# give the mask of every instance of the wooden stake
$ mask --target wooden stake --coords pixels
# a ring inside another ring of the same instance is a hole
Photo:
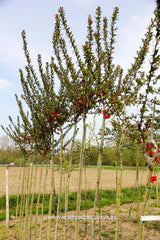
[[[8,183],[8,165],[6,168],[6,227],[9,228],[9,198]]]

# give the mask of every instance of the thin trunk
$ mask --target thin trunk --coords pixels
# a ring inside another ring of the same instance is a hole
[[[20,196],[20,191],[19,193],[20,189],[21,184],[22,185],[21,181],[22,173],[22,168],[21,164],[22,164],[20,160],[20,169],[19,182],[17,192],[17,198],[16,213],[16,221],[15,225],[16,229],[16,233],[15,236],[17,237],[18,222],[17,221],[20,210],[19,202]]]
[[[45,195],[46,189],[46,183],[48,175],[48,169],[47,160],[46,163],[46,170],[45,168],[46,172],[45,177],[43,185],[43,191],[42,200],[42,204],[41,219],[40,227],[39,236],[39,240],[43,239],[42,238],[42,232],[43,220],[43,216],[44,202]]]
[[[51,226],[51,222],[52,206],[52,199],[53,197],[54,207],[54,212],[55,216],[57,216],[57,212],[56,195],[55,187],[54,176],[54,162],[55,158],[54,153],[54,135],[52,135],[51,140],[51,158],[50,162],[51,172],[51,186],[50,199],[49,204],[48,221],[48,227],[47,240],[50,240],[50,234]]]
[[[40,201],[41,188],[42,180],[42,175],[44,164],[44,162],[41,167],[40,176],[38,190],[38,196],[36,208],[36,213],[35,224],[34,239],[38,238],[37,237],[36,234],[37,236],[37,227],[38,223],[37,225],[38,217],[38,213],[40,205],[39,201]]]
[[[30,220],[29,235],[29,240],[31,239],[31,235],[32,225],[32,214],[33,202],[36,190],[36,185],[37,181],[35,180],[37,180],[38,164],[36,164],[35,172],[34,176],[34,180],[33,191],[31,200],[30,209]]]
[[[68,204],[69,188],[70,181],[70,177],[72,165],[72,159],[74,146],[76,133],[77,131],[77,125],[75,122],[74,127],[73,137],[72,141],[71,148],[69,156],[69,159],[68,170],[66,182],[65,189],[65,222],[64,235],[64,239],[66,239],[66,235],[67,221]]]
[[[104,138],[105,132],[105,118],[103,115],[102,124],[101,141],[99,147],[98,157],[97,166],[97,179],[96,186],[95,197],[94,206],[94,210],[93,214],[94,218],[96,217],[96,213],[97,205],[99,190],[100,181],[101,171],[101,167],[103,155]],[[93,219],[92,224],[92,238],[95,238],[95,225],[96,219]],[[104,106],[103,109],[104,111]]]
[[[83,132],[82,141],[80,157],[79,170],[78,188],[77,195],[77,201],[76,218],[76,232],[75,239],[78,240],[79,238],[79,222],[80,208],[81,200],[82,184],[82,175],[84,159],[85,150],[86,136],[86,117],[84,114],[83,119]]]
[[[116,201],[116,223],[115,236],[115,240],[119,240],[119,221],[120,205],[121,192],[122,184],[122,179],[123,163],[123,157],[124,147],[124,143],[125,133],[124,135],[125,127],[125,122],[126,106],[124,102],[124,106],[123,108],[124,112],[123,121],[122,132],[120,142],[119,144],[120,148],[120,176],[118,180],[117,190]]]
[[[60,150],[60,187],[58,197],[57,213],[56,223],[55,236],[55,240],[57,239],[57,237],[58,223],[61,207],[61,198],[62,188],[62,184],[63,168],[63,132],[61,126],[59,126],[61,134]]]

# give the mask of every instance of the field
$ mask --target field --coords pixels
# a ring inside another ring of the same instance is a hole
[[[121,205],[120,210],[120,240],[133,240],[137,239],[138,226],[136,218],[138,202],[134,202],[132,203],[126,203]],[[115,219],[112,218],[115,216],[115,204],[111,204],[110,206],[103,206],[101,209],[101,215],[110,217],[107,219],[101,219],[101,240],[106,239],[110,240],[114,239],[115,227]],[[44,168],[38,167],[36,176],[36,167],[33,167],[32,188],[32,193],[35,184],[35,192],[38,192],[40,175],[42,169],[42,184],[41,191],[46,193],[50,193],[50,177],[51,173],[49,168],[43,167]],[[25,170],[17,167],[10,167],[9,170],[9,194],[13,195],[17,193],[17,187],[20,193],[22,189],[19,186],[19,182],[23,181],[22,175],[27,173],[23,171]],[[101,180],[100,189],[115,189],[116,185],[115,178],[116,180],[116,171],[113,169],[102,169],[101,176]],[[160,226],[159,222],[148,222],[145,226],[144,236],[146,240],[150,240],[154,238],[155,240],[159,240],[160,230]],[[124,170],[123,173],[122,188],[130,187],[135,187],[136,183],[136,170]],[[10,226],[14,226],[7,230],[5,227],[5,221],[0,221],[0,239],[16,239],[14,234],[14,230],[15,218],[10,221]],[[92,239],[91,231],[92,219],[88,219],[86,220],[80,220],[80,239]],[[91,189],[95,189],[96,185],[96,180],[97,168],[86,168],[87,180],[87,190]],[[149,202],[147,211],[148,215],[155,215],[160,214],[160,206],[157,207],[157,199],[150,199]],[[67,221],[68,226],[66,231],[67,239],[74,239],[75,235],[75,219],[71,219]],[[76,192],[78,183],[78,170],[73,170],[71,173],[70,188],[70,192]],[[0,179],[1,185],[0,196],[5,195],[5,167],[0,167]],[[48,218],[47,215],[44,215],[43,228],[42,235],[42,239],[47,239]],[[147,170],[140,170],[139,175],[139,184],[144,186],[147,176]],[[63,239],[63,229],[64,219],[59,221],[58,234],[58,239]],[[59,177],[60,175],[58,167],[55,171],[55,178],[56,192],[60,191],[59,190]],[[54,235],[56,220],[51,220],[51,236],[54,237]],[[35,224],[35,217],[33,214],[32,223],[32,228],[31,233],[34,234]],[[87,210],[87,216],[93,216],[93,207]],[[38,225],[37,232],[39,232],[39,228],[41,224],[41,216],[39,216],[38,221]],[[76,215],[75,211],[71,211],[67,214],[70,216],[74,216]],[[96,228],[99,229],[99,220],[96,220]],[[81,211],[81,216],[85,216],[86,214],[85,210]],[[85,188],[84,179],[84,174],[83,177],[83,189]],[[131,216],[129,218],[129,212],[132,206]],[[99,239],[97,230],[95,239]],[[44,186],[45,179],[47,179],[45,188]],[[87,234],[85,234],[86,226],[87,228]],[[160,180],[158,176],[158,182]],[[35,181],[36,179],[36,185],[34,181]]]
[[[20,173],[20,167],[13,167],[9,168],[9,193],[10,195],[17,194],[17,189],[19,186],[19,182],[21,181],[22,183],[22,176],[24,173],[24,169],[22,169]],[[100,188],[103,189],[115,189],[116,187],[116,171],[114,170],[102,169],[101,176]],[[123,188],[128,187],[134,187],[136,183],[136,171],[134,170],[124,170],[123,173],[122,182],[122,186]],[[87,189],[95,189],[96,187],[97,168],[86,168],[87,182]],[[77,191],[78,179],[78,170],[74,170],[71,172],[70,185],[70,191],[72,192]],[[46,186],[44,189],[45,194],[50,192],[50,177],[51,173],[49,168],[43,167],[42,172],[42,184],[45,180],[46,176],[46,170],[48,171],[47,175],[47,179]],[[6,183],[5,174],[5,167],[0,167],[0,179],[1,185],[0,192],[0,196],[5,195],[5,190],[6,192],[5,185],[6,187],[5,181]],[[147,177],[147,171],[145,170],[140,170],[139,175],[139,183],[144,185]],[[59,169],[56,169],[55,172],[55,178],[54,176],[56,192],[60,191],[59,190]],[[39,182],[38,182],[40,178],[41,167],[38,167],[36,178],[36,186],[35,192],[38,192]],[[34,181],[35,173],[36,169],[37,168],[33,167],[33,183]],[[83,189],[85,188],[84,173],[83,175],[83,184],[82,182]]]

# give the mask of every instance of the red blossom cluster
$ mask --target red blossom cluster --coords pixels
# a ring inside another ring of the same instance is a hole
[[[147,149],[149,149],[149,151],[152,147],[153,146],[149,143],[147,143]]]
[[[99,108],[98,111],[100,114],[104,114],[102,115],[107,119],[109,119],[111,116],[112,115],[105,110],[103,110]]]
[[[107,119],[108,119],[112,116],[104,110],[103,113],[104,117]]]
[[[57,109],[54,111],[50,111],[50,113],[51,115],[46,118],[48,118],[47,122],[50,123],[54,124],[52,125],[55,126],[53,125],[59,121],[58,115],[59,117],[59,111],[61,110]]]
[[[147,132],[147,129],[144,129],[141,131],[146,132]]]
[[[75,114],[74,118],[78,118],[83,112],[88,112],[88,110],[90,110],[93,106],[94,102],[95,103],[94,95],[93,91],[92,93],[88,93],[87,95],[81,94],[77,97],[75,102],[73,102],[73,108],[75,112]],[[84,81],[80,82],[80,85],[84,83],[82,82]]]
[[[148,131],[147,128],[145,128],[141,129],[142,125],[140,122],[136,124],[138,125],[137,126],[139,130],[140,131],[144,132],[144,133]],[[138,138],[137,141],[139,144],[142,142],[140,138]],[[151,126],[151,124],[148,124],[147,127],[150,128]]]
[[[147,147],[146,148],[149,153],[149,156],[152,157],[153,157],[153,152],[152,147],[153,147],[148,141],[147,143]]]
[[[152,183],[156,181],[157,181],[157,176],[151,176],[150,181]]]

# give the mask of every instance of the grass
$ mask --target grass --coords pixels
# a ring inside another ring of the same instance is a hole
[[[110,166],[106,165],[108,166],[104,165],[100,168],[107,170],[116,170],[116,166]],[[136,166],[123,166],[123,169],[126,170],[136,170]],[[139,169],[140,170],[147,170],[148,169],[147,166],[142,166],[144,167],[140,166]],[[90,168],[93,169],[98,167],[96,166],[86,166],[86,168]]]
[[[16,239],[14,237],[14,233],[12,233],[9,229],[5,228],[7,227],[3,225],[1,226],[0,227],[0,238],[1,240],[10,239],[14,239],[12,238]]]
[[[104,165],[100,168],[108,170],[116,170],[116,167],[111,165],[110,166],[108,165]],[[136,170],[136,166],[124,166],[124,168],[123,166],[124,170]],[[139,170],[146,170],[148,169],[147,166],[139,166]],[[93,166],[89,165],[91,166],[86,166],[86,168],[92,168],[90,169],[94,168],[97,168],[96,164],[95,166]],[[54,167],[56,170],[56,168],[59,169],[60,167],[57,163]],[[75,165],[71,167],[73,168],[71,169],[78,168],[78,165]],[[0,167],[5,167],[6,164],[0,164]],[[160,171],[160,168],[157,170]],[[39,163],[39,167],[41,166]]]
[[[96,206],[101,208],[105,206],[109,206],[116,203],[116,191],[114,190],[99,190],[99,196],[97,204],[98,205]],[[137,201],[137,189],[133,187],[129,187],[131,188],[122,188],[121,195],[121,204],[135,202]],[[87,209],[93,208],[94,204],[95,191],[93,190],[88,190],[87,192],[83,191],[82,192],[81,210],[85,210],[85,196],[86,198],[86,205]],[[9,215],[11,219],[12,214],[14,217],[16,214],[17,197],[16,195],[13,195],[9,196],[9,202],[10,210]],[[72,192],[74,193],[69,194],[68,209],[68,211],[71,211],[76,210],[77,200],[77,192]],[[6,202],[6,198],[7,197],[4,196],[0,197],[0,211],[1,209],[0,217],[0,221],[5,220],[6,216],[5,212]],[[43,212],[44,214],[48,214],[49,208],[49,204],[50,194],[44,194],[44,201]],[[36,209],[38,197],[38,194],[34,194],[33,202],[33,206],[32,213],[34,214],[36,213]],[[145,190],[145,186],[141,186],[140,191],[139,200],[143,201],[143,197]],[[150,197],[153,199],[156,199],[156,189],[154,185],[152,189],[153,190]],[[61,208],[61,212],[64,212],[64,194],[62,194],[61,199],[62,204]],[[23,201],[24,203],[27,196],[28,198],[28,195],[23,195]],[[39,207],[38,212],[40,214],[42,213],[42,209],[43,208]],[[41,193],[40,198],[40,203],[42,203],[42,200],[43,196]],[[32,195],[30,193],[29,204],[30,205]],[[19,204],[21,201],[21,196],[19,196]],[[56,196],[57,202],[58,200],[58,193]],[[52,213],[54,213],[54,206],[52,209]],[[160,192],[160,188],[159,186],[159,190]],[[134,195],[134,200],[133,198]]]

